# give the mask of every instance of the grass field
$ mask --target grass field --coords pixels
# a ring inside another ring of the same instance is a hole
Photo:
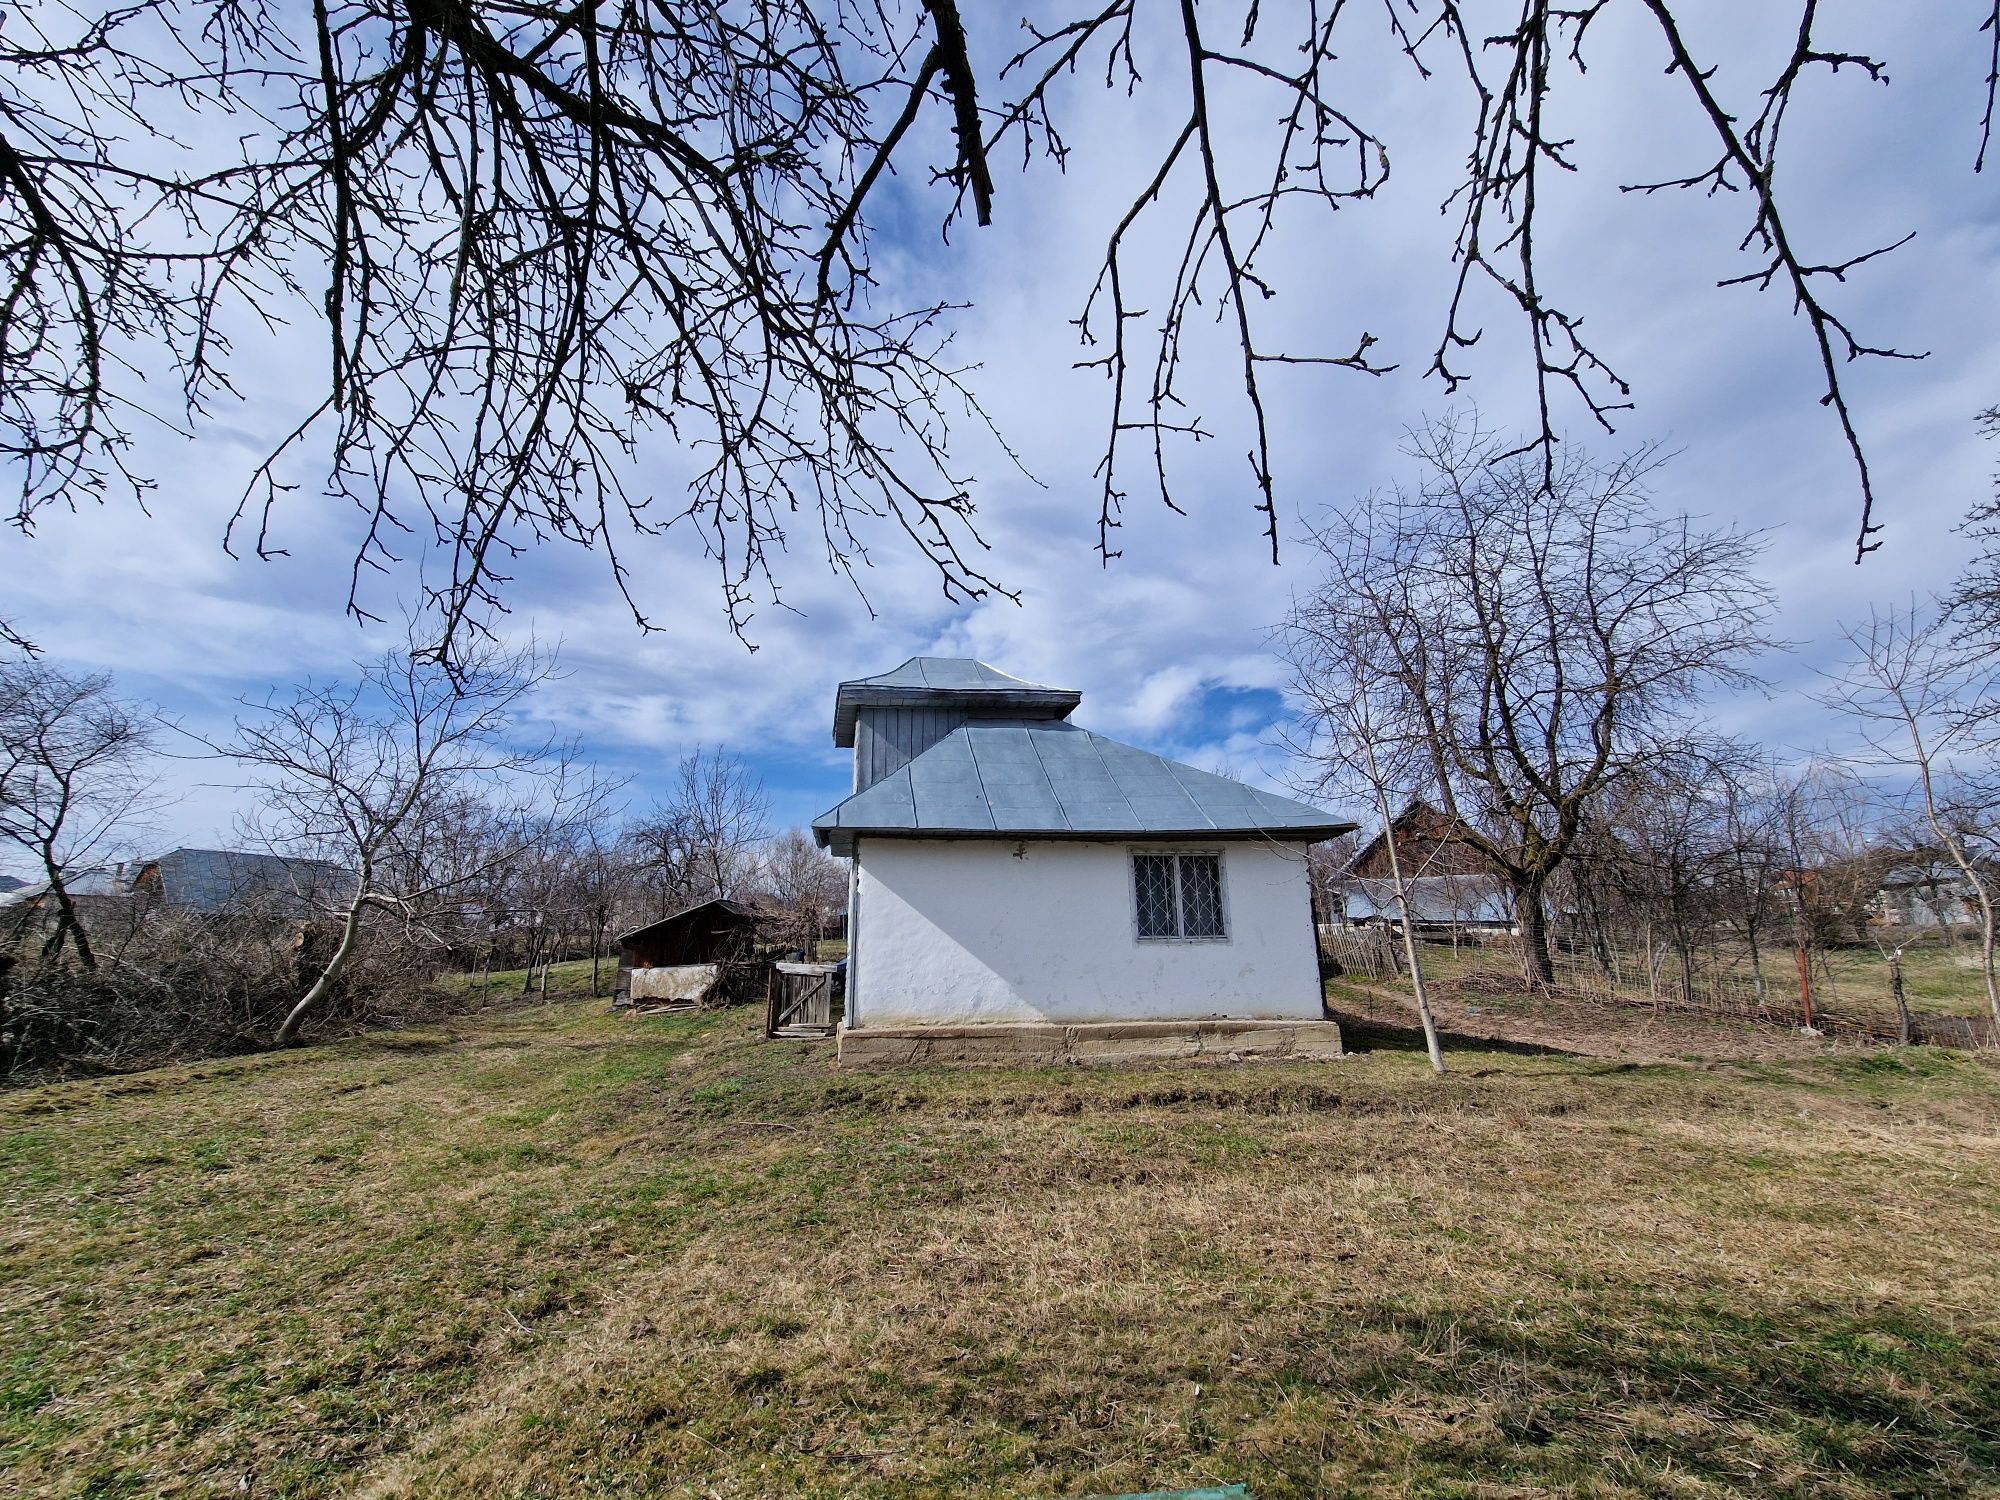
[[[1955,945],[1936,932],[1910,938],[1901,959],[1906,1000],[1914,1013],[1950,1016],[1989,1016],[1976,938],[1962,936]],[[1896,1019],[1887,954],[1872,946],[1854,945],[1815,954],[1813,978],[1815,1007],[1831,1014],[1892,1027]],[[1510,946],[1428,940],[1421,948],[1427,975],[1439,983],[1484,976],[1511,983],[1519,977],[1519,959]],[[1791,949],[1781,947],[1764,955],[1764,974],[1773,1005],[1796,1006],[1799,991],[1795,958]],[[1588,994],[1599,991],[1605,982],[1588,954],[1559,954],[1558,981]],[[1750,1004],[1755,1000],[1753,969],[1740,946],[1724,955],[1730,960],[1724,989],[1733,1003]],[[1630,950],[1622,955],[1623,996],[1636,1004],[1648,1000],[1644,953]],[[1696,992],[1704,1000],[1718,993],[1717,978],[1704,963]],[[1671,1000],[1677,993],[1677,979],[1669,961],[1661,993]]]
[[[439,983],[472,996],[484,996],[488,1004],[495,1008],[542,1001],[542,974],[539,966],[531,977],[526,969],[443,975]],[[547,976],[547,1001],[585,999],[592,995],[592,962],[585,959],[551,964]],[[618,959],[614,956],[600,961],[598,968],[598,986],[604,998],[611,996],[618,975]]]
[[[21,1092],[1,1099],[0,1492],[49,1495],[1068,1495],[1242,1481],[1258,1496],[2000,1494],[2000,1071],[1949,1051],[1830,1053],[1797,1061],[1651,1065],[1460,1046],[1443,1082],[1396,1047],[1329,1063],[1123,1072],[834,1073],[826,1046],[759,1042],[750,1013],[625,1020],[586,1000],[303,1050]]]

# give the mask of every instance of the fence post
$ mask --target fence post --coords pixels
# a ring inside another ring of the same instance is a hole
[[[1889,954],[1889,968],[1892,998],[1897,1009],[1899,1029],[1899,1045],[1907,1047],[1911,1044],[1911,1019],[1906,1000],[1901,965],[1901,947]]]
[[[774,963],[767,968],[766,1015],[764,1033],[767,1039],[775,1036],[777,1028],[779,984],[779,971]]]

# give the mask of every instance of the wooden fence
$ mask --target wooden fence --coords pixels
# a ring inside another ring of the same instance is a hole
[[[831,1031],[834,1023],[835,964],[788,962],[772,964],[767,985],[766,1037],[824,1034]]]
[[[1740,943],[1717,940],[1680,952],[1661,942],[1556,946],[1553,983],[1540,988],[1554,997],[1796,1028],[1809,1024],[1822,1033],[1893,1042],[1903,1039],[1903,1024],[1891,997],[1886,955],[1864,946],[1830,953],[1814,951],[1801,963],[1793,950],[1779,949],[1754,962]],[[1442,995],[1465,997],[1526,989],[1518,938],[1482,933],[1453,940],[1425,939],[1418,949],[1427,977]],[[1407,962],[1399,933],[1385,924],[1320,930],[1321,967],[1325,973],[1390,984],[1406,982]],[[1918,999],[1909,1003],[1908,1040],[1964,1048],[2000,1046],[2000,1029],[1988,1015],[1939,1012]]]

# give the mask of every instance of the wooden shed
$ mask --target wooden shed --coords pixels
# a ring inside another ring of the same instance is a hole
[[[708,969],[713,979],[719,969],[754,958],[760,934],[760,916],[752,907],[719,897],[619,935],[620,964],[613,1006],[626,1006],[634,1001],[634,972],[648,976],[637,986],[643,990],[661,989],[659,999],[701,998],[680,993],[702,977],[691,973],[684,976],[655,975],[651,971]]]

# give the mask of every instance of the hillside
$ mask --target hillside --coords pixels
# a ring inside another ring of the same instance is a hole
[[[1487,1044],[1457,1051],[1442,1083],[1399,1048],[1328,1064],[1115,1073],[833,1074],[827,1047],[758,1042],[748,1014],[629,1021],[580,1000],[429,1030],[18,1093],[0,1100],[1,1270],[0,1466],[12,1491],[38,1494],[1073,1495],[1240,1480],[1267,1497],[1331,1494],[1993,1494],[2000,1477],[2000,1070],[1948,1051],[1648,1064]]]

